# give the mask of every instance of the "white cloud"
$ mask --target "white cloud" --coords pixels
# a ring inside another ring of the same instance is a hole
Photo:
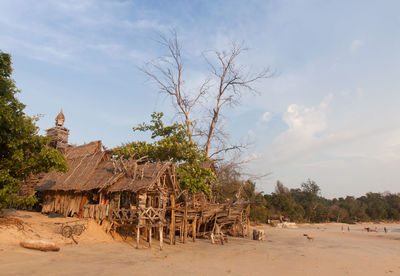
[[[262,121],[267,122],[269,122],[271,119],[271,113],[269,112],[264,112],[262,116]]]
[[[358,51],[361,47],[363,47],[365,43],[364,42],[363,40],[353,40],[350,44],[349,48],[350,52],[354,53]]]
[[[353,109],[360,92],[364,89],[347,89],[349,95],[353,95],[352,99],[347,98],[345,102],[342,97],[336,98],[333,103],[333,95],[328,95],[319,103],[312,106],[306,106],[298,104],[290,104],[282,115],[283,122],[287,125],[287,129],[276,136],[272,144],[263,149],[263,157],[255,161],[258,172],[266,168],[274,173],[274,180],[279,179],[291,187],[297,187],[301,182],[308,178],[316,180],[326,196],[336,196],[346,194],[360,195],[369,191],[377,192],[387,190],[398,191],[390,185],[400,180],[395,166],[400,160],[400,122],[379,120],[373,123],[365,116],[359,116],[355,113],[349,114],[343,118],[338,116],[338,107],[347,104]],[[269,182],[267,186],[275,184]],[[337,95],[343,95],[339,91]]]
[[[327,129],[326,111],[333,95],[327,95],[317,107],[307,107],[295,104],[289,105],[286,112],[283,114],[282,119],[287,125],[288,129],[279,135],[276,138],[272,146],[273,149],[268,156],[268,162],[271,166],[275,166],[284,163],[293,161],[308,155],[318,147],[322,141],[328,138],[330,136],[319,136],[319,134]]]

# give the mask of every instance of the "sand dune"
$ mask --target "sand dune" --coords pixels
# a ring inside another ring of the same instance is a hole
[[[400,275],[400,233],[364,232],[363,227],[383,229],[384,226],[391,228],[400,228],[400,225],[379,224],[351,225],[349,233],[345,224],[343,233],[341,229],[342,224],[326,224],[302,225],[294,229],[283,229],[263,227],[266,233],[265,241],[257,242],[249,239],[231,238],[226,245],[213,245],[207,240],[197,240],[196,243],[180,244],[173,246],[166,245],[162,252],[157,246],[135,250],[133,241],[115,241],[100,231],[97,225],[91,224],[78,240],[77,246],[50,229],[54,219],[35,213],[25,212],[12,213],[31,226],[23,230],[0,226],[0,275],[184,275],[188,274],[197,275],[387,275]],[[43,252],[30,250],[20,247],[18,243],[21,237],[31,237],[36,235],[54,241],[62,248],[59,252]],[[309,240],[302,234],[306,234],[315,240]],[[58,221],[69,220],[65,218],[57,218]]]

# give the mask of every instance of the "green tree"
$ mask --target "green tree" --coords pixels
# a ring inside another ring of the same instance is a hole
[[[329,213],[328,215],[330,220],[333,221],[338,222],[342,222],[349,218],[349,214],[347,210],[343,208],[336,204],[332,205],[331,205],[329,209]]]
[[[37,201],[34,196],[26,198],[17,195],[21,184],[29,180],[32,175],[36,175],[42,172],[49,172],[54,170],[66,172],[68,168],[65,158],[56,150],[47,146],[50,142],[48,138],[38,135],[38,128],[35,124],[38,118],[27,116],[24,112],[25,105],[20,102],[15,96],[19,91],[16,87],[14,80],[11,78],[12,72],[12,64],[10,55],[0,51],[0,210],[10,206],[28,206],[33,204]]]
[[[302,221],[304,214],[304,209],[300,205],[296,203],[290,192],[288,188],[283,185],[280,181],[277,181],[274,194],[273,192],[269,197],[265,197],[271,206],[275,214],[280,216],[281,218],[282,214],[285,218],[288,218],[293,221]]]
[[[387,206],[388,210],[387,212],[388,214],[388,218],[392,219],[393,220],[399,220],[400,218],[400,198],[399,194],[389,194],[391,193],[384,195],[385,200],[388,207]]]
[[[190,141],[188,132],[186,126],[182,124],[175,123],[166,127],[162,120],[163,114],[154,112],[150,124],[143,123],[133,128],[133,131],[145,132],[150,131],[153,142],[139,141],[125,144],[113,150],[114,155],[118,158],[131,158],[129,157],[140,158],[145,157],[153,161],[172,161],[178,164],[177,170],[179,181],[181,188],[185,189],[192,193],[196,193],[203,192],[208,195],[211,193],[209,184],[217,178],[214,173],[210,168],[206,168],[202,165],[209,159],[205,156],[205,152],[195,143]]]
[[[386,219],[387,217],[386,203],[382,195],[378,193],[367,193],[365,198],[366,206],[367,204],[366,212],[369,217],[373,220],[379,220]]]
[[[266,203],[262,192],[256,192],[256,183],[250,180],[247,180],[242,183],[239,196],[246,201],[250,203],[250,212],[249,216],[250,220],[255,222],[266,223],[269,214],[265,203]]]
[[[301,187],[303,191],[304,192],[310,197],[314,196],[318,196],[320,192],[320,188],[316,183],[315,181],[308,179],[307,181],[301,184]]]
[[[217,180],[216,185],[213,186],[213,195],[217,202],[223,203],[227,201],[233,202],[238,199],[239,199],[242,192],[243,180],[240,173],[235,166],[231,163],[227,165],[223,164],[219,166],[217,173]]]
[[[311,222],[315,221],[314,217],[318,216],[317,215],[317,207],[319,211],[318,205],[320,188],[314,181],[313,181],[309,179],[307,181],[301,184],[302,191],[303,195],[302,201],[302,205],[305,211],[306,219]]]

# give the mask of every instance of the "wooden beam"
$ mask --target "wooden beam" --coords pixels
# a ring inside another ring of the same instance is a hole
[[[146,224],[144,227],[144,237],[146,241],[149,241],[148,232],[148,227]],[[144,220],[145,222],[143,223],[146,223],[146,220]]]
[[[136,248],[139,249],[140,237],[140,226],[138,223],[137,227],[136,238]]]
[[[160,250],[164,249],[163,248],[163,225],[160,225],[159,228],[159,234]]]
[[[192,223],[192,241],[195,242],[196,240],[196,227],[197,217],[196,215]]]
[[[187,201],[185,205],[184,220],[183,225],[184,229],[183,232],[184,230],[183,237],[183,242],[184,244],[187,243],[188,226],[187,211]]]
[[[152,226],[148,227],[148,236],[149,248],[151,248],[152,238],[152,227],[150,227]]]
[[[171,215],[170,232],[170,245],[175,244],[175,210],[175,201],[174,194],[172,194],[170,195],[171,205]]]

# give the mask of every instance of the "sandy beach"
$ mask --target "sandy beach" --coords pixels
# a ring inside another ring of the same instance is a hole
[[[0,275],[158,275],[320,275],[400,275],[400,233],[366,232],[363,227],[382,230],[385,225],[388,229],[400,228],[400,224],[366,224],[348,225],[336,223],[326,224],[300,225],[296,228],[274,228],[266,226],[257,227],[265,230],[265,240],[261,241],[239,238],[230,238],[226,245],[211,244],[209,240],[198,240],[194,243],[190,241],[186,244],[178,244],[174,246],[165,245],[164,250],[160,251],[156,240],[152,248],[146,248],[146,242],[142,244],[140,249],[135,249],[135,243],[128,238],[127,241],[115,240],[105,233],[94,223],[88,223],[88,228],[81,236],[77,237],[78,245],[56,233],[58,222],[73,221],[73,218],[52,218],[33,212],[12,211],[5,214],[24,220],[24,230],[19,229],[15,226],[0,226]],[[21,248],[18,241],[28,238],[44,239],[56,242],[62,249],[58,252],[43,252]],[[307,234],[315,240],[309,240],[302,234]],[[346,229],[350,226],[350,232]]]

